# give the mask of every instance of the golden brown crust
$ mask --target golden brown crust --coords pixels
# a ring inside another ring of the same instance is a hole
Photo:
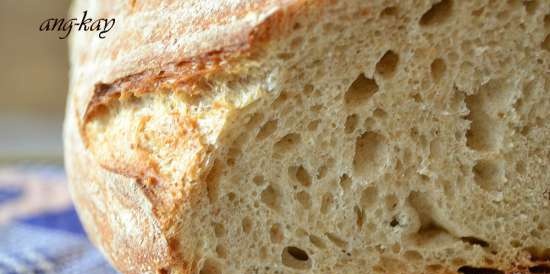
[[[121,90],[133,89],[137,92],[144,91],[162,84],[167,88],[176,87],[183,83],[190,83],[207,73],[214,71],[231,60],[239,58],[251,49],[253,44],[266,40],[279,31],[280,23],[285,22],[282,17],[291,13],[289,9],[298,7],[306,1],[295,0],[277,1],[273,0],[251,1],[240,0],[211,3],[207,1],[179,1],[167,2],[147,1],[143,3],[132,2],[118,5],[100,4],[94,6],[100,10],[90,10],[90,13],[99,14],[105,17],[116,17],[117,23],[107,39],[98,41],[93,34],[78,32],[71,41],[72,77],[72,86],[77,86],[76,110],[85,117],[89,105],[93,106],[109,95]],[[77,13],[88,7],[84,1],[78,1],[72,9]]]
[[[95,84],[92,95],[84,113],[84,121],[89,120],[97,110],[102,106],[108,105],[111,100],[119,98],[122,92],[129,93],[135,96],[139,96],[150,91],[186,90],[191,93],[196,90],[196,84],[208,74],[216,71],[220,71],[222,63],[227,63],[231,58],[243,53],[245,46],[238,46],[233,49],[226,49],[219,51],[209,52],[204,55],[168,64],[160,68],[147,70],[120,78],[108,84],[104,83],[99,83]]]
[[[237,1],[237,8],[231,12],[227,10],[220,11],[213,20],[200,20],[196,23],[209,34],[208,27],[217,23],[227,23],[229,29],[235,30],[234,37],[228,37],[219,44],[213,44],[204,52],[186,58],[185,49],[194,45],[188,45],[182,49],[182,55],[173,60],[168,59],[170,54],[163,52],[155,60],[164,65],[156,66],[144,61],[148,56],[141,56],[135,63],[146,64],[138,68],[135,73],[124,75],[108,83],[101,81],[87,84],[93,84],[93,88],[83,85],[77,85],[75,99],[76,112],[79,118],[79,126],[85,145],[89,148],[90,144],[85,125],[97,114],[105,112],[113,101],[133,96],[140,96],[151,91],[160,92],[167,92],[177,90],[193,95],[199,92],[206,79],[220,73],[229,74],[238,74],[242,69],[243,60],[252,57],[261,50],[260,44],[271,39],[277,34],[283,34],[283,27],[288,27],[292,20],[306,1],[292,0],[294,1],[255,1],[248,5],[241,6],[247,1]],[[130,164],[123,162],[118,165],[111,158],[108,162],[100,160],[100,165],[108,170],[144,181],[158,181],[163,179],[155,169],[155,163],[151,161],[142,161],[148,157],[138,157],[139,163]],[[229,21],[220,19],[224,16],[240,18],[246,13],[267,14],[267,16],[259,16],[262,20],[242,29],[231,25]],[[76,65],[74,71],[78,72],[79,68],[88,66],[84,63]],[[117,74],[119,68],[111,68],[113,76]],[[194,117],[187,117],[191,123]],[[196,142],[201,144],[199,135]],[[83,80],[77,77],[76,83]],[[108,49],[114,51],[118,49]]]
[[[138,96],[151,91],[185,90],[190,93],[197,91],[197,86],[204,78],[208,78],[213,74],[222,72],[227,73],[233,72],[238,74],[238,70],[231,65],[253,56],[261,49],[261,44],[284,33],[284,28],[289,26],[292,21],[287,19],[297,18],[298,12],[303,6],[306,1],[302,0],[294,0],[292,1],[278,1],[276,9],[272,10],[263,21],[247,29],[240,30],[233,39],[228,39],[229,44],[222,43],[218,45],[212,45],[212,48],[188,57],[184,55],[174,60],[165,60],[161,66],[144,66],[137,72],[122,76],[108,83],[102,82],[95,83],[89,100],[83,112],[83,121],[88,120],[99,107],[108,104],[109,100],[123,96],[121,93],[131,93]],[[205,29],[210,25],[217,23],[229,23],[221,18],[218,13],[215,21],[200,21],[201,27]],[[222,12],[223,16],[241,16],[248,10],[240,9],[231,14],[226,11]],[[260,1],[254,3],[252,7],[261,10],[260,6],[266,8]],[[159,55],[159,59],[164,58]]]
[[[184,262],[178,240],[171,239],[167,232],[173,225],[181,201],[196,199],[193,188],[184,191],[183,195],[168,195],[175,192],[164,189],[165,184],[153,183],[163,179],[155,169],[154,164],[145,157],[136,157],[136,164],[96,155],[90,145],[86,124],[98,113],[109,108],[112,101],[127,96],[138,96],[151,91],[184,90],[191,93],[196,91],[202,80],[217,72],[227,73],[229,69],[238,71],[238,66],[230,66],[236,61],[251,57],[261,44],[274,36],[295,12],[305,1],[294,0],[282,1],[245,1],[239,0],[213,4],[206,1],[131,1],[117,5],[102,1],[92,8],[84,1],[77,1],[72,8],[74,13],[87,9],[92,16],[117,17],[117,25],[105,40],[99,40],[87,33],[77,33],[71,42],[71,89],[65,125],[65,144],[66,164],[73,196],[83,223],[93,240],[103,251],[117,268],[124,273],[149,273],[175,271],[179,273],[194,273],[198,266],[196,261]],[[203,165],[209,148],[205,147],[196,155],[195,166]],[[119,220],[122,214],[129,218],[124,221]],[[200,135],[195,140],[200,143]]]

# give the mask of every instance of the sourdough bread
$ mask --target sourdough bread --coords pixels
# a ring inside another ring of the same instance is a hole
[[[89,236],[122,273],[189,273],[212,274],[253,273],[542,273],[550,270],[550,4],[547,0],[512,1],[355,1],[303,0],[147,1],[95,2],[76,0],[72,11],[88,10],[90,14],[117,18],[117,25],[104,40],[80,31],[71,40],[71,81],[65,126],[66,165],[73,197]]]

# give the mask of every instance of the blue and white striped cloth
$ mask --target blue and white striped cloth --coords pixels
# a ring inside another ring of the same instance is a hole
[[[101,274],[117,273],[91,244],[86,237],[70,199],[62,167],[26,166],[24,167],[0,167],[0,274],[12,274],[27,273],[31,274],[54,273],[68,274],[70,273]]]

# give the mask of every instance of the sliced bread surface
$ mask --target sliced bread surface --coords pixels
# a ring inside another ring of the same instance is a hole
[[[77,33],[72,43],[72,81],[65,130],[67,168],[73,196],[89,235],[119,270],[128,273],[189,273],[212,274],[253,273],[543,273],[550,270],[550,40],[550,4],[546,1],[224,1],[218,4],[197,1],[166,3],[156,7],[154,1],[133,1],[113,7],[102,4],[90,6],[91,12],[117,15],[124,19],[112,35],[113,46],[94,41],[84,33]],[[89,7],[85,1],[77,1],[73,10]],[[152,29],[140,33],[140,23]]]

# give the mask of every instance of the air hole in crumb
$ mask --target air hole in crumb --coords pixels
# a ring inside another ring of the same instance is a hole
[[[228,257],[227,256],[227,249],[222,245],[217,245],[216,248],[216,253],[219,257],[224,258]]]
[[[294,171],[294,176],[299,183],[304,186],[307,187],[311,185],[311,176],[303,166],[298,166],[300,167],[296,167],[290,169]]]
[[[374,205],[378,198],[378,192],[376,186],[370,186],[365,189],[362,192],[360,200],[361,206],[366,209],[370,208]]]
[[[311,131],[315,131],[318,127],[320,123],[320,120],[313,120],[315,121],[311,121],[307,126],[307,129]]]
[[[390,50],[388,50],[381,58],[377,63],[375,67],[376,72],[385,78],[388,78],[393,75],[396,70],[399,59],[399,57],[394,51]]]
[[[272,107],[275,108],[276,108],[280,106],[289,99],[290,96],[289,96],[288,92],[282,91],[279,95],[272,103]]]
[[[270,185],[262,191],[261,195],[261,199],[263,203],[267,205],[270,208],[274,210],[278,210],[279,206],[279,194],[277,190],[272,186]]]
[[[247,133],[248,132],[245,132],[241,134],[234,140],[232,145],[233,149],[240,151],[241,147],[245,144],[248,138]]]
[[[311,112],[316,113],[320,113],[324,107],[322,104],[316,104],[318,105],[314,105],[310,107]]]
[[[267,259],[269,251],[268,252],[268,247],[264,246],[263,245],[260,249],[259,253],[260,259],[264,260]],[[265,267],[266,270],[269,270],[269,267]]]
[[[292,53],[288,53],[285,52],[277,54],[277,58],[284,60],[288,60],[294,57],[294,54]]]
[[[433,5],[427,12],[425,12],[422,16],[419,22],[421,26],[428,26],[437,25],[445,22],[451,15],[453,4],[453,0],[443,0]]]
[[[537,9],[539,5],[539,4],[538,0],[527,0],[529,1],[524,1],[523,4],[527,13],[529,14],[533,14]]]
[[[352,183],[352,181],[350,177],[346,174],[343,174],[340,178],[339,182],[340,186],[344,192],[347,192],[349,189]]]
[[[505,274],[504,272],[497,269],[491,268],[476,267],[466,266],[461,266],[457,271],[464,274]]]
[[[252,178],[254,179],[252,179],[255,184],[259,186],[264,184],[264,177],[260,175],[257,175]]]
[[[343,249],[345,249],[346,248],[348,243],[338,236],[332,233],[325,233],[325,236],[333,243],[337,246]]]
[[[472,245],[477,245],[483,247],[488,247],[489,245],[489,243],[481,239],[474,237],[469,236],[465,237],[461,237],[461,239],[462,241]]]
[[[398,243],[394,243],[396,244],[393,244],[391,248],[392,252],[398,254],[400,252],[401,248],[400,244]]]
[[[390,220],[390,225],[391,227],[395,227],[399,225],[399,221],[398,221],[397,217],[393,217],[391,221]]]
[[[438,180],[438,185],[443,186],[443,190],[445,195],[447,198],[448,199],[453,199],[454,195],[454,184],[453,184],[447,180]]]
[[[215,202],[218,196],[218,187],[219,181],[222,171],[222,165],[219,160],[216,159],[207,176],[206,177],[206,184],[207,194],[208,198],[211,203]]]
[[[500,20],[504,20],[508,19],[508,18],[510,15],[510,11],[508,10],[504,10],[502,11],[497,14],[497,18]]]
[[[365,119],[364,123],[364,127],[368,129],[373,128],[376,123],[374,119],[372,117],[368,117],[370,118]]]
[[[231,167],[235,165],[236,160],[237,160],[241,153],[241,151],[239,148],[235,147],[230,147],[227,152],[226,157],[226,162],[227,166]]]
[[[322,196],[321,200],[321,204],[320,211],[322,214],[326,214],[331,208],[334,201],[333,202],[333,197],[331,193],[326,193]]]
[[[377,227],[374,223],[370,222],[368,222],[366,227],[368,232],[374,233],[376,231]]]
[[[352,114],[347,117],[344,126],[345,130],[344,130],[346,134],[352,133],[355,129],[357,125],[358,120],[358,116],[356,114]]]
[[[308,192],[304,191],[301,191],[296,194],[296,198],[298,201],[305,209],[309,209],[311,206],[311,198]]]
[[[303,91],[305,95],[311,95],[311,93],[312,93],[314,89],[313,85],[308,84],[307,83],[304,87]]]
[[[296,269],[306,269],[311,268],[311,261],[307,253],[303,250],[297,247],[293,246],[288,246],[283,249],[282,256],[282,262],[285,266]]]
[[[303,44],[303,39],[304,41],[303,37],[298,37],[294,38],[291,42],[290,46],[292,50],[295,50]]]
[[[518,9],[520,5],[522,0],[509,0],[505,1],[511,8]]]
[[[333,31],[335,28],[336,30],[336,28],[333,22],[326,22],[328,23],[324,23],[322,27],[323,31],[326,33]]]
[[[233,192],[229,192],[226,196],[229,201],[232,202],[235,200],[236,196],[237,195]]]
[[[357,106],[365,104],[371,96],[378,91],[378,86],[375,80],[365,77],[364,74],[360,74],[354,81],[350,87],[345,94],[344,99],[346,105],[351,106]]]
[[[199,274],[221,274],[221,272],[220,268],[216,262],[211,259],[207,259],[204,263],[200,270]]]
[[[372,268],[375,274],[376,273],[387,273],[387,270],[381,266],[379,265],[374,265]]]
[[[440,58],[434,59],[430,66],[431,74],[432,78],[436,81],[439,81],[444,74],[446,70],[446,65],[444,60]]]
[[[499,83],[491,81],[481,87],[477,94],[466,97],[465,102],[470,112],[466,118],[471,121],[470,127],[466,134],[468,147],[480,151],[488,151],[497,149],[501,142],[503,127],[502,129],[501,121],[494,118],[487,113],[491,106],[497,104],[502,100],[506,100],[507,94],[506,90],[503,90]]]
[[[415,210],[419,218],[420,226],[417,232],[413,235],[418,245],[422,245],[427,243],[434,239],[446,236],[451,237],[449,231],[445,228],[441,226],[434,221],[431,202],[431,198],[425,192],[412,191],[409,195],[407,199],[408,204]]]
[[[322,239],[317,236],[313,235],[310,235],[309,238],[310,242],[315,246],[321,249],[327,248],[323,241]]]
[[[297,228],[294,233],[297,237],[302,238],[306,237],[308,234],[306,230],[305,232],[305,230],[301,228]]]
[[[249,116],[248,121],[245,126],[246,128],[251,129],[252,129],[258,126],[262,120],[263,118],[263,114],[259,113],[254,113],[253,115]]]
[[[525,248],[525,251],[529,253],[531,262],[532,261],[550,261],[550,248],[545,248],[545,249],[532,246]],[[537,228],[542,231],[545,228],[541,225]]]
[[[478,17],[482,15],[484,10],[484,7],[483,7],[481,8],[480,8],[476,10],[472,11],[471,15],[472,14],[474,16]]]
[[[327,163],[319,167],[317,173],[317,177],[319,180],[322,179],[327,175],[329,167],[331,166],[331,163]]]
[[[376,108],[373,112],[373,116],[376,118],[382,119],[383,118],[387,116],[387,114],[384,110],[380,108]]]
[[[426,225],[422,225],[416,234],[413,235],[414,240],[416,245],[420,246],[433,244],[434,239],[435,240],[447,238],[448,239],[452,237],[448,230],[441,226],[433,222],[430,222]]]
[[[393,257],[383,255],[379,257],[379,264],[375,267],[379,267],[384,270],[382,273],[399,273],[406,267],[402,261]]]
[[[385,164],[387,156],[387,146],[385,138],[381,135],[375,132],[366,132],[358,137],[355,144],[355,153],[353,161],[353,169],[356,174],[363,175],[375,175]]]
[[[422,98],[420,94],[418,93],[414,93],[409,96],[414,100],[414,101],[418,103],[422,102]]]
[[[453,258],[451,262],[453,266],[460,266],[466,264],[466,260],[462,258],[458,257],[459,258]]]
[[[215,236],[219,238],[224,236],[225,234],[225,229],[223,224],[219,223],[214,223],[213,226],[214,226],[214,230]]]
[[[268,137],[276,131],[278,122],[277,120],[273,120],[266,122],[260,129],[256,137],[258,140],[262,140]]]
[[[403,255],[405,259],[412,261],[418,261],[422,260],[423,257],[422,256],[420,253],[414,250],[407,250]]]
[[[505,181],[505,174],[504,161],[500,160],[492,160],[482,159],[477,162],[473,169],[475,182],[483,189],[488,191],[497,190],[501,184]]]
[[[359,229],[361,229],[364,223],[364,213],[363,209],[362,209],[357,206],[355,206],[354,209],[354,211],[356,215],[356,223]]]
[[[279,224],[274,224],[271,226],[270,233],[270,238],[272,243],[278,243],[282,242],[284,238],[284,234],[282,230],[282,226]]]
[[[300,141],[300,135],[295,133],[290,133],[281,138],[278,142],[274,144],[274,148],[275,152],[283,152],[281,153],[287,152],[294,148]]]
[[[550,264],[541,264],[539,265],[538,265],[530,267],[529,268],[530,273],[535,273],[546,274],[550,273]]]
[[[398,13],[398,8],[394,6],[390,6],[383,9],[380,14],[380,17],[396,16]]]
[[[242,229],[244,233],[250,233],[252,229],[253,225],[252,220],[248,217],[246,217],[242,219]]]
[[[513,246],[511,247],[518,248],[522,247],[522,245],[521,241],[517,240],[513,240],[509,243]]]
[[[550,51],[550,34],[548,35],[547,35],[545,39],[541,44],[542,49],[547,50],[545,51]]]

